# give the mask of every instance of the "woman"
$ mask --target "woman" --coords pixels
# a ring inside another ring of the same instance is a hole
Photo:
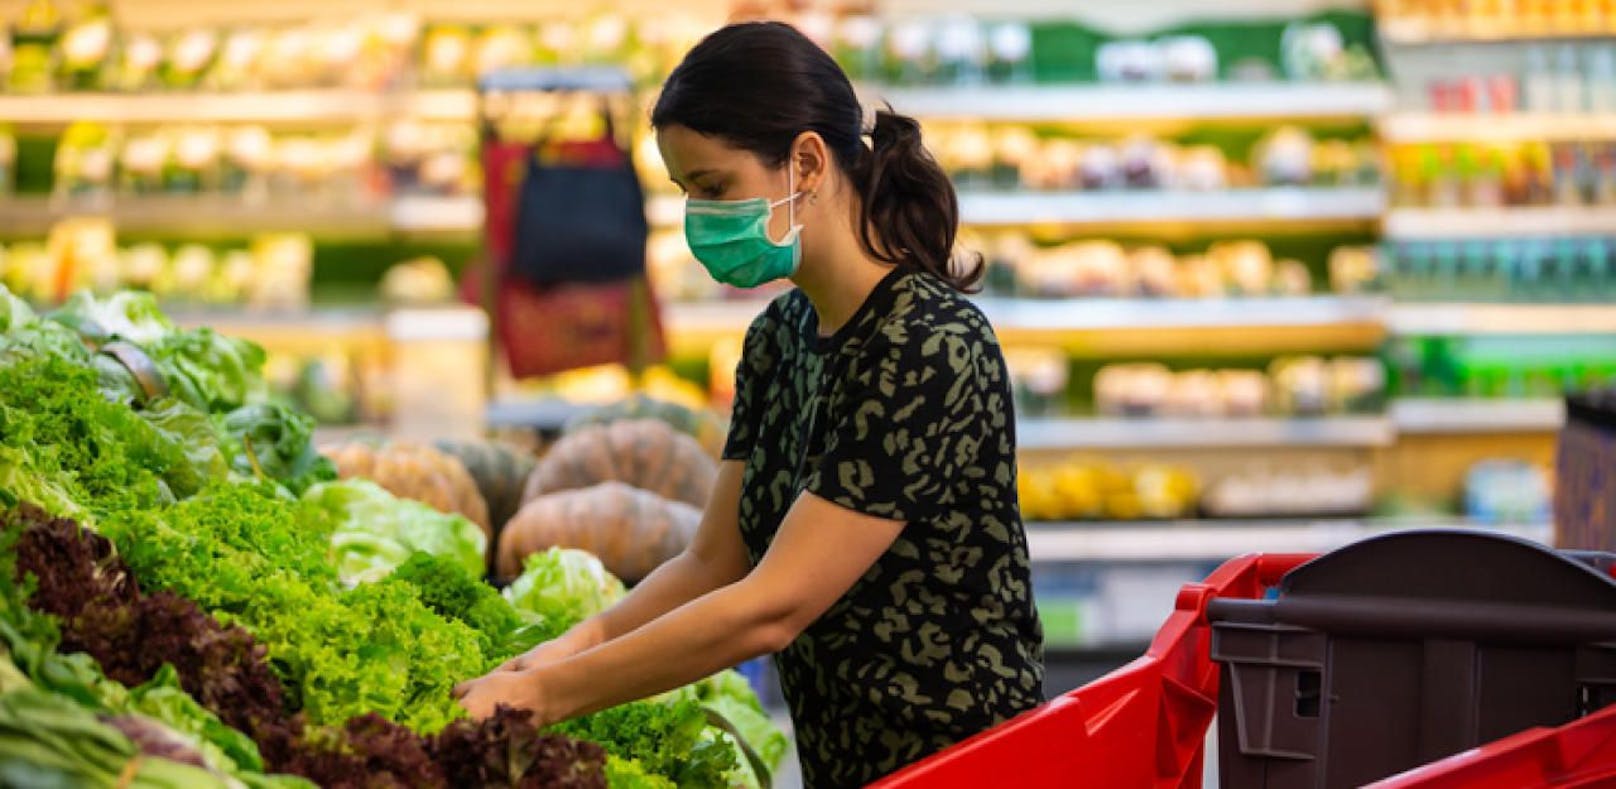
[[[987,321],[960,293],[973,287],[983,266],[951,266],[958,211],[951,183],[921,145],[919,126],[910,118],[879,111],[866,144],[861,111],[848,79],[822,50],[785,24],[751,23],[721,28],[695,47],[670,76],[651,116],[671,179],[687,194],[686,235],[694,255],[718,281],[745,288],[788,277],[798,288],[774,300],[749,329],[737,375],[734,413],[717,482],[692,546],[644,580],[620,604],[460,690],[466,708],[480,717],[502,703],[532,709],[548,723],[672,689],[764,653],[774,653],[797,733],[804,778],[810,787],[859,786],[1032,708],[1042,700],[1041,630],[1033,604],[1026,542],[1018,511],[1011,390],[1002,355]]]

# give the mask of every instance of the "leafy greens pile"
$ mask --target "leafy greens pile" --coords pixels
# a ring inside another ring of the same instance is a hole
[[[10,780],[80,784],[301,786],[291,773],[331,786],[540,786],[717,787],[756,785],[732,738],[707,724],[705,709],[720,710],[772,768],[786,749],[746,685],[721,678],[564,724],[541,736],[524,714],[506,710],[476,725],[464,720],[450,688],[557,634],[621,596],[622,586],[585,553],[542,554],[504,596],[479,580],[486,543],[476,526],[356,480],[337,482],[332,465],[312,448],[313,420],[266,395],[261,348],[208,331],[176,329],[145,294],[120,294],[101,301],[82,295],[45,318],[0,288],[0,502],[3,570],[0,585],[0,784]],[[21,732],[13,723],[39,716],[62,725],[60,736]]]

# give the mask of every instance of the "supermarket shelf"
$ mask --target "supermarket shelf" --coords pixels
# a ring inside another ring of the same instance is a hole
[[[1555,432],[1565,423],[1565,409],[1563,401],[1555,399],[1500,400],[1422,398],[1407,398],[1394,401],[1391,407],[1392,420],[1400,434],[1440,435],[1525,432]]]
[[[1320,418],[1240,418],[1234,419],[1124,418],[1023,419],[1017,424],[1018,446],[1024,450],[1170,449],[1303,447],[1308,448],[1369,448],[1390,445],[1396,436],[1391,420],[1381,416],[1345,416]]]
[[[1388,317],[1388,327],[1393,334],[1438,336],[1445,335],[1509,334],[1530,335],[1553,334],[1616,334],[1616,304],[1571,304],[1399,303],[1391,306]]]
[[[1031,191],[998,192],[962,192],[959,196],[960,217],[963,224],[982,226],[1024,226],[1044,224],[1113,226],[1131,224],[1268,224],[1277,222],[1348,223],[1370,223],[1380,218],[1384,208],[1383,192],[1377,187],[1347,188],[1270,188],[1199,192],[1150,190],[1144,191],[1045,192]],[[683,200],[675,196],[659,195],[648,200],[647,219],[653,226],[676,227],[683,221]]]
[[[156,195],[120,198],[101,203],[62,201],[45,198],[18,198],[0,201],[0,233],[11,235],[42,235],[59,219],[74,216],[106,216],[112,218],[120,231],[139,233],[181,232],[195,236],[235,236],[255,232],[296,231],[325,236],[378,236],[397,233],[470,235],[480,231],[483,214],[482,202],[473,197],[407,196],[389,200],[357,201],[276,198],[259,203],[214,196]]]
[[[1034,523],[1027,526],[1030,555],[1034,562],[1217,562],[1248,553],[1321,553],[1368,537],[1410,528],[1471,528],[1458,520],[1365,519],[1322,519],[1292,521],[1204,521],[1047,524]],[[1507,534],[1543,543],[1552,540],[1552,527],[1546,523],[1480,528],[1485,531]]]
[[[331,89],[228,93],[179,92],[138,94],[78,93],[35,95],[0,95],[0,123],[47,125],[63,125],[77,121],[144,124],[232,122],[291,123],[345,123],[394,116],[405,116],[439,120],[471,119],[474,115],[476,100],[471,90],[449,90],[394,94],[349,90]]]
[[[1502,29],[1491,32],[1468,30],[1455,30],[1431,29],[1422,24],[1382,19],[1378,25],[1381,38],[1385,43],[1402,46],[1446,46],[1468,44],[1517,44],[1558,41],[1607,40],[1616,35],[1616,31],[1545,30],[1536,32],[1528,32],[1517,29]]]
[[[1436,142],[1574,141],[1616,139],[1616,114],[1514,114],[1494,115],[1470,114],[1398,113],[1381,118],[1379,127],[1382,138],[1393,143]]]
[[[960,195],[961,222],[972,225],[1021,226],[1042,224],[1103,225],[1150,223],[1267,223],[1288,221],[1339,222],[1370,222],[1379,218],[1384,209],[1384,197],[1379,187],[1361,188],[1273,188],[1199,192],[1177,191],[1110,191],[1054,193],[1020,192],[998,194],[966,192]]]
[[[294,353],[317,353],[327,351],[335,345],[378,352],[389,344],[385,314],[379,308],[318,308],[303,310],[257,312],[245,309],[216,309],[200,310],[180,308],[167,313],[177,325],[187,328],[211,328],[222,334],[248,339],[281,352]]]
[[[1390,108],[1391,93],[1380,83],[1340,83],[1306,84],[1274,82],[1189,85],[1144,84],[1114,85],[1107,84],[909,88],[866,86],[862,91],[866,107],[886,100],[897,112],[928,118],[959,118],[995,121],[1111,121],[1194,118],[1199,120],[1373,116]]]
[[[1502,209],[1429,209],[1399,208],[1388,211],[1384,220],[1384,234],[1388,239],[1398,240],[1543,237],[1547,236],[1616,234],[1616,210],[1596,207],[1518,207]]]
[[[984,298],[976,300],[1002,339],[1009,342],[1058,345],[1078,354],[1115,355],[1182,352],[1185,348],[1214,346],[1256,353],[1374,348],[1384,337],[1384,301],[1372,298],[1312,297],[1197,300],[1092,299],[1040,300],[1005,298]],[[765,305],[760,301],[673,303],[666,314],[671,337],[684,348],[703,352],[717,339],[739,337]]]

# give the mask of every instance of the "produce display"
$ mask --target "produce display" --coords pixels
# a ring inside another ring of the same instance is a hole
[[[1449,208],[1494,208],[1506,206],[1616,206],[1616,141],[1602,140],[1586,142],[1531,142],[1481,145],[1450,143],[1407,144],[1392,146],[1388,154],[1392,175],[1391,201],[1398,206]]]
[[[1249,162],[1232,161],[1218,145],[1182,145],[1143,134],[1116,140],[1082,138],[1066,133],[1041,133],[1028,126],[975,124],[928,125],[927,143],[960,190],[1162,190],[1207,191],[1264,186],[1327,186],[1372,185],[1378,182],[1379,150],[1373,141],[1315,140],[1308,131],[1292,126],[1277,127],[1255,146]]]
[[[1313,292],[1312,274],[1303,263],[1293,260],[1275,260],[1266,244],[1256,240],[1215,242],[1202,255],[1176,256],[1161,246],[1141,246],[1130,249],[1117,242],[1106,240],[1082,240],[1047,248],[1033,247],[1023,235],[1003,235],[994,240],[992,259],[1008,261],[1014,278],[1014,291],[1017,296],[1037,298],[1101,297],[1201,298],[1279,296],[1306,296]]]
[[[661,16],[655,25],[638,26],[623,14],[603,13],[581,20],[561,17],[541,24],[458,25],[424,23],[419,15],[404,11],[326,18],[300,25],[242,25],[220,30],[194,26],[170,36],[119,28],[100,3],[81,13],[67,13],[68,3],[33,0],[3,40],[13,56],[0,64],[0,78],[9,92],[41,93],[89,90],[136,92],[159,90],[229,91],[322,88],[382,91],[416,83],[432,87],[467,86],[480,73],[501,67],[569,63],[627,63],[644,80],[666,73],[705,29],[697,22],[672,13]]]
[[[448,691],[572,625],[581,606],[561,600],[581,587],[556,575],[584,572],[596,586],[601,575],[583,561],[549,569],[530,561],[533,578],[513,601],[479,581],[486,542],[481,530],[463,518],[399,498],[369,481],[338,481],[334,465],[313,450],[309,417],[268,401],[259,348],[206,330],[176,330],[145,294],[118,293],[103,302],[83,295],[43,318],[10,293],[0,293],[0,479],[4,502],[0,632],[9,666],[0,666],[0,769],[50,777],[53,785],[185,785],[227,785],[224,775],[254,786],[323,785],[526,786],[728,786],[757,784],[733,740],[706,725],[704,705],[753,712],[753,751],[778,754],[783,748],[746,686],[721,678],[537,732],[524,714],[505,711],[482,723],[468,723]]]
[[[126,289],[147,291],[166,304],[196,307],[242,306],[258,310],[300,310],[308,306],[314,242],[301,233],[272,233],[255,235],[247,247],[221,251],[195,242],[172,247],[148,241],[120,247],[114,224],[108,219],[83,217],[63,220],[53,226],[44,242],[21,242],[0,246],[0,281],[15,295],[41,305],[57,304],[83,289],[102,296]]]
[[[147,128],[80,122],[69,125],[56,139],[50,193],[69,204],[96,204],[113,198],[164,195],[209,196],[247,206],[272,200],[362,204],[393,195],[470,196],[480,185],[473,125],[465,122],[429,122],[404,118],[379,130],[373,125],[344,126],[333,130],[290,132],[257,124],[190,124]]]
[[[1401,38],[1440,37],[1489,37],[1503,35],[1539,36],[1608,34],[1616,31],[1616,9],[1607,2],[1528,2],[1517,0],[1471,4],[1458,4],[1437,0],[1378,0],[1375,4],[1376,15],[1389,34]]]
[[[616,481],[609,481],[582,488],[567,489],[530,498],[505,526],[501,534],[496,565],[499,577],[511,578],[531,554],[554,547],[578,548],[597,555],[609,570],[628,581],[638,581],[661,564],[678,555],[691,541],[701,520],[700,508]],[[542,470],[542,464],[533,477],[536,482]]]
[[[1309,416],[1336,413],[1376,413],[1385,406],[1386,371],[1378,359],[1343,357],[1328,360],[1318,357],[1280,357],[1273,362],[1266,373],[1254,370],[1194,370],[1175,372],[1158,363],[1111,365],[1101,369],[1094,381],[1094,398],[1099,412],[1108,416],[1251,417],[1266,415]]]
[[[1018,469],[1017,484],[1022,516],[1029,521],[1168,519],[1186,517],[1194,513],[1202,483],[1194,471],[1181,467],[1158,464],[1125,466],[1101,459],[1079,457],[1056,464],[1024,466]]]
[[[665,422],[680,432],[695,438],[711,457],[717,457],[721,451],[726,432],[724,424],[707,408],[666,401],[642,394],[636,394],[610,404],[598,407],[572,420],[566,428],[573,432],[591,426],[623,420],[650,418]]]
[[[371,480],[396,496],[421,502],[439,511],[456,513],[472,521],[487,535],[492,535],[492,524],[487,505],[475,481],[458,459],[432,447],[408,442],[373,443],[358,441],[338,446],[321,447],[322,453],[331,459],[341,477]]]

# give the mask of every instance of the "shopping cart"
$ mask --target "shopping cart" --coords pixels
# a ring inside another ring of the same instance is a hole
[[[1226,783],[1248,786],[1340,786],[1339,775],[1326,783],[1323,766],[1306,764],[1316,755],[1272,749],[1258,739],[1286,726],[1280,718],[1292,712],[1288,689],[1268,678],[1267,696],[1252,692],[1264,670],[1287,680],[1305,658],[1287,659],[1296,642],[1283,639],[1309,632],[1280,622],[1269,628],[1275,654],[1249,656],[1257,665],[1237,665],[1244,643],[1229,635],[1231,623],[1216,621],[1254,612],[1290,572],[1318,557],[1307,555],[1250,555],[1227,562],[1204,581],[1183,586],[1172,612],[1144,656],[1089,685],[1056,698],[1044,706],[894,774],[875,785],[884,789],[1016,786],[1020,789],[1168,787],[1195,789],[1202,784],[1207,729],[1224,703],[1219,742]],[[1557,728],[1537,727],[1381,781],[1381,789],[1454,789],[1468,787],[1616,786],[1616,705],[1608,694],[1616,687],[1616,628],[1607,643],[1577,654],[1579,660],[1611,660],[1578,673],[1583,690],[1597,690],[1591,703],[1604,708]],[[1568,569],[1572,584],[1603,593],[1600,583],[1616,592],[1611,555],[1558,554],[1514,538],[1454,531],[1439,536],[1433,531],[1372,538],[1328,557],[1359,548],[1352,559],[1388,554],[1386,540],[1402,540],[1406,548],[1428,533],[1437,541],[1420,547],[1427,557],[1462,533],[1476,539],[1459,541],[1462,555],[1471,543],[1486,551],[1542,554],[1542,560],[1582,566]],[[1573,624],[1605,627],[1612,608],[1604,608]],[[1254,735],[1236,729],[1236,713],[1270,729]],[[1230,670],[1244,670],[1245,688],[1220,687]],[[1412,625],[1422,606],[1411,605],[1396,613],[1404,627]],[[1284,771],[1299,765],[1315,773],[1303,783]],[[1360,574],[1369,563],[1334,562]],[[1296,693],[1296,712],[1304,715],[1305,693]],[[1240,751],[1242,738],[1258,756]],[[1263,629],[1260,625],[1234,623],[1233,627]],[[1263,701],[1281,712],[1268,712]]]

